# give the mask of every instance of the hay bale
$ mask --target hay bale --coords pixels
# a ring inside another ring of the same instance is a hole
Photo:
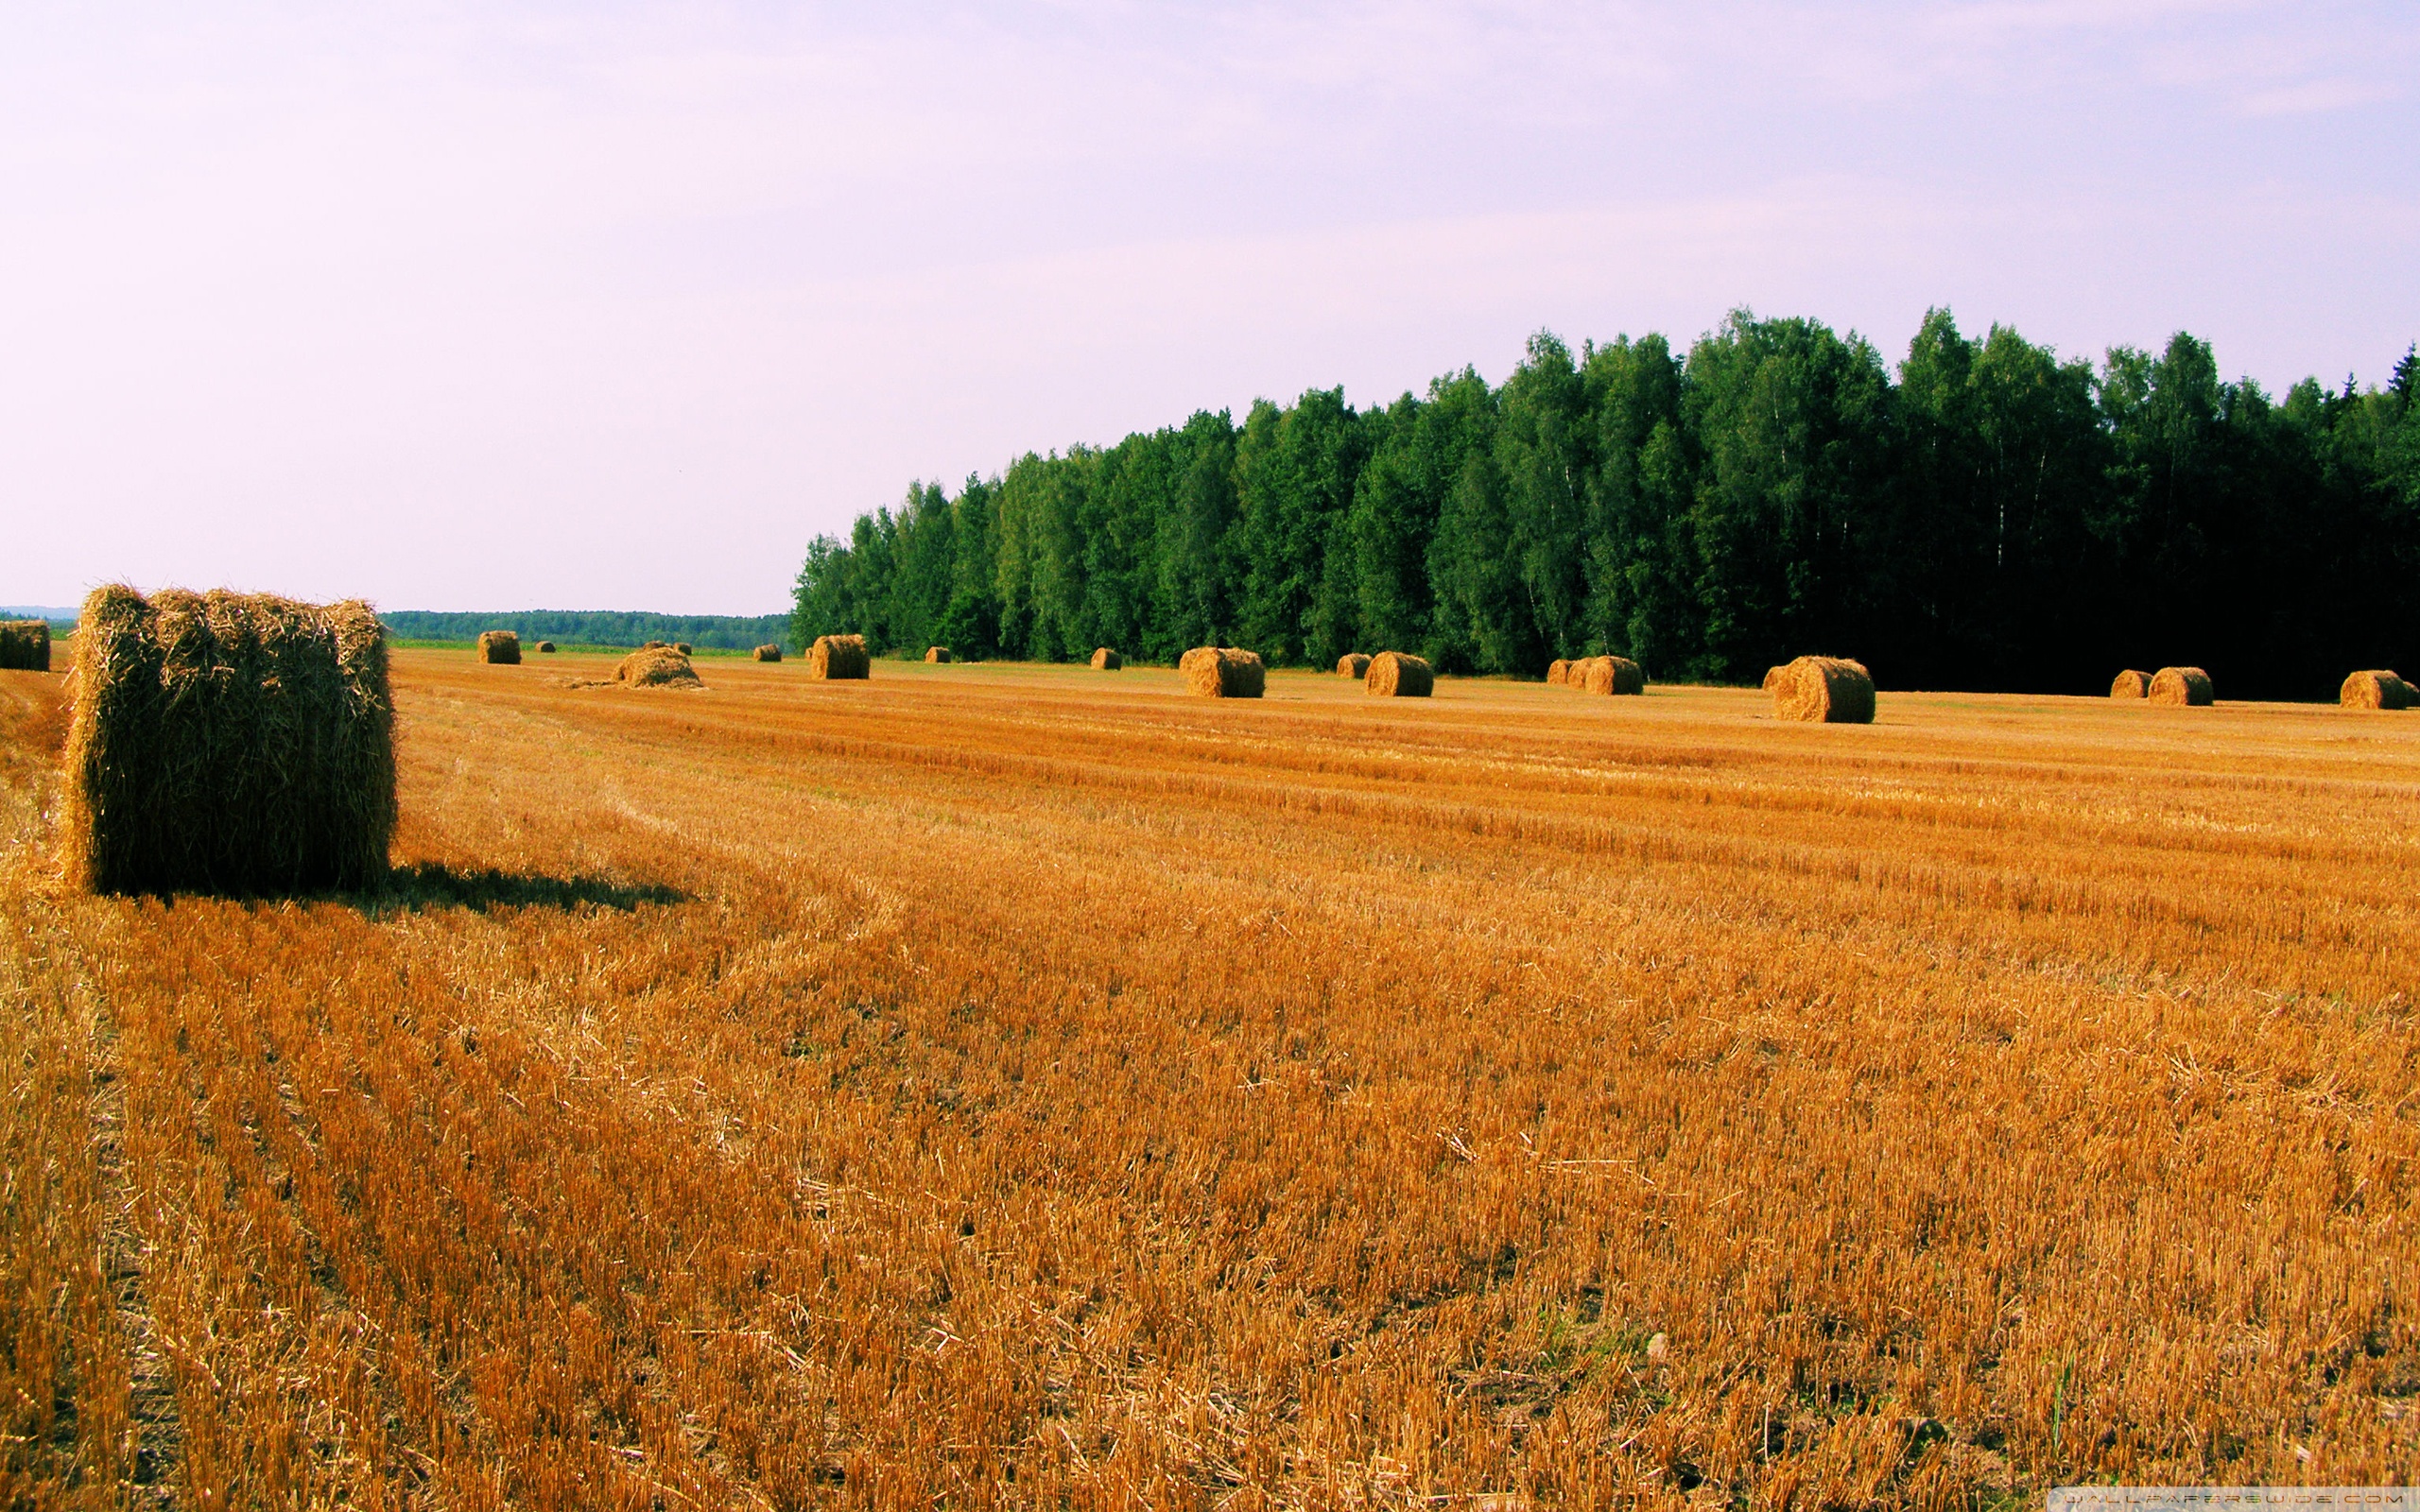
[[[683,656],[689,657],[696,655],[691,643],[674,643],[673,649]]]
[[[809,677],[827,679],[869,679],[871,661],[863,635],[821,635],[816,639],[809,651]]]
[[[643,643],[639,649],[646,650],[651,650],[661,648],[668,648],[667,644],[660,640],[649,640]]]
[[[769,643],[754,647],[752,653],[752,660],[761,662],[780,662],[783,659],[783,648],[777,644]]]
[[[1550,662],[1547,672],[1546,680],[1550,685],[1568,686],[1568,674],[1571,663],[1568,660],[1558,659]]]
[[[2411,708],[2420,695],[2393,670],[2355,671],[2347,677],[2340,690],[2340,703],[2343,708],[2372,710],[2401,710]]]
[[[1599,656],[1574,662],[1568,674],[1569,684],[1592,695],[1643,696],[1646,684],[1643,670],[1635,662],[1620,657]]]
[[[2197,667],[2164,667],[2152,679],[2146,696],[2150,703],[2183,706],[2210,706],[2214,701],[2214,685],[2206,672]]]
[[[2150,674],[2129,669],[2118,674],[2110,687],[2109,696],[2114,699],[2141,699],[2147,696],[2152,679]]]
[[[1787,672],[1787,667],[1783,665],[1776,665],[1769,668],[1762,680],[1761,686],[1763,690],[1769,693],[1772,691],[1777,683],[1784,678]]]
[[[1866,667],[1853,660],[1803,655],[1782,668],[1772,683],[1776,719],[1837,723],[1871,723],[1875,714],[1875,687]]]
[[[1197,696],[1218,697],[1262,697],[1265,690],[1266,666],[1256,652],[1238,648],[1204,646],[1187,650],[1180,661],[1179,669],[1188,692]]]
[[[938,664],[953,662],[954,659],[952,651],[946,646],[934,645],[928,646],[924,658],[925,662]]]
[[[1122,670],[1125,661],[1120,652],[1105,646],[1096,648],[1090,660],[1090,666],[1096,670]]]
[[[549,640],[541,640],[534,644],[534,651],[539,654],[554,654],[557,650],[556,643]]]
[[[695,672],[689,656],[677,647],[659,644],[635,650],[623,658],[616,666],[614,682],[632,687],[679,687],[702,688],[704,684]]]
[[[62,861],[70,884],[95,892],[190,890],[253,893],[370,886],[385,879],[396,812],[393,718],[385,628],[359,600],[320,607],[268,595],[166,591],[147,598],[130,587],[108,586],[87,597],[74,644],[74,709],[63,760]]]
[[[477,655],[481,662],[491,664],[519,664],[522,659],[521,648],[517,632],[510,630],[488,630],[478,635]]]
[[[1434,682],[1433,668],[1423,659],[1411,654],[1385,651],[1369,660],[1365,679],[1366,692],[1374,696],[1425,697],[1431,696]]]
[[[51,658],[51,638],[47,620],[0,621],[0,670],[26,670],[49,672]]]
[[[1366,678],[1373,661],[1370,655],[1359,653],[1348,653],[1339,659],[1335,669],[1340,678],[1359,679]]]

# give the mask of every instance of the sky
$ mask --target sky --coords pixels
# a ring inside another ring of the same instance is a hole
[[[1466,364],[1499,381],[1539,329],[1578,342],[1660,331],[1683,347],[1740,307],[1860,331],[1895,362],[1929,306],[2083,356],[2199,334],[2231,377],[2381,384],[2420,326],[2420,6],[2172,0],[1598,4],[688,4],[76,5],[17,0],[0,19],[0,603],[69,605],[108,580],[366,598],[390,609],[780,612],[808,541],[929,478],[951,485],[1040,453],[1340,384],[1355,404],[1380,404]]]

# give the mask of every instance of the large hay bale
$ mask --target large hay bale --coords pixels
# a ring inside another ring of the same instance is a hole
[[[1339,677],[1357,679],[1366,678],[1373,661],[1372,656],[1362,653],[1347,653],[1339,659],[1336,669]]]
[[[478,635],[477,655],[480,662],[492,664],[520,664],[522,658],[520,643],[516,630],[487,630]]]
[[[777,644],[768,643],[754,647],[752,653],[752,660],[761,662],[780,662],[783,659],[783,648]]]
[[[1102,646],[1096,649],[1090,660],[1090,666],[1096,670],[1122,670],[1124,663],[1122,654],[1112,648]]]
[[[47,620],[0,621],[0,670],[26,670],[49,672],[51,660],[51,638]]]
[[[704,687],[702,681],[696,674],[689,656],[674,646],[659,645],[639,648],[624,657],[617,665],[614,676],[615,682],[635,687]]]
[[[1851,660],[1803,655],[1779,670],[1780,676],[1772,680],[1774,718],[1832,723],[1871,723],[1875,714],[1875,690],[1871,676],[1862,664]]]
[[[2149,674],[2130,669],[2118,674],[2109,690],[2109,696],[2114,699],[2142,699],[2148,695],[2152,679]]]
[[[2146,696],[2150,703],[2183,706],[2208,706],[2214,703],[2214,686],[2207,673],[2197,667],[2164,667],[2152,678]]]
[[[1621,657],[1599,656],[1574,663],[1568,675],[1570,683],[1587,693],[1600,695],[1643,696],[1646,684],[1643,670],[1635,662]]]
[[[1367,693],[1374,696],[1425,697],[1432,696],[1434,674],[1430,664],[1418,656],[1385,650],[1370,660],[1364,681]]]
[[[549,640],[541,640],[534,644],[534,651],[539,654],[554,654],[557,650],[556,643]]]
[[[1265,690],[1266,666],[1256,652],[1238,648],[1204,646],[1187,650],[1180,661],[1179,669],[1188,692],[1199,696],[1261,698]]]
[[[1547,672],[1546,680],[1550,685],[1568,686],[1568,674],[1571,663],[1568,660],[1557,659],[1550,662]]]
[[[2340,703],[2343,708],[2373,710],[2402,710],[2411,708],[2420,695],[2393,670],[2355,671],[2347,677],[2340,690]]]
[[[949,663],[955,661],[950,647],[937,645],[928,646],[923,661],[928,663]]]
[[[871,659],[862,634],[819,636],[809,648],[809,677],[827,679],[870,679]]]
[[[71,885],[99,892],[197,890],[251,893],[370,886],[384,879],[397,812],[386,631],[364,602],[319,606],[268,595],[165,591],[149,597],[114,584],[87,597],[74,644],[74,708],[63,763],[62,860]]]

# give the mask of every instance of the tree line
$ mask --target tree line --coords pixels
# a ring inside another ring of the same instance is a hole
[[[2097,369],[1996,326],[1978,339],[1934,310],[1894,372],[1870,342],[1810,319],[1733,317],[1680,354],[1660,335],[1573,349],[1543,333],[1499,387],[1468,369],[1359,412],[1336,388],[1253,405],[1239,426],[1225,410],[1103,447],[1026,456],[952,494],[932,483],[811,544],[796,582],[793,637],[857,631],[877,649],[1061,661],[1107,645],[1155,662],[1205,643],[1250,646],[1274,663],[1327,664],[1348,650],[1415,649],[1446,671],[1535,675],[1551,660],[1612,652],[1637,660],[1659,681],[1754,682],[1773,662],[1807,652],[1858,657],[1887,688],[2100,692],[2121,666],[2204,665],[2229,696],[2327,696],[2349,669],[2420,662],[2420,358],[2409,351],[2383,388],[2303,381],[2276,400],[2251,380],[2222,381],[2209,344],[2181,332],[2158,353],[2114,348]]]
[[[544,638],[567,644],[630,648],[652,640],[740,651],[781,640],[789,627],[789,616],[677,616],[637,611],[532,610],[501,612],[397,611],[383,611],[379,617],[393,639],[472,643],[485,629],[513,629],[526,643]]]

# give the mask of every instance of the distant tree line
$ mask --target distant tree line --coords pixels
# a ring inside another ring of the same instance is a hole
[[[797,580],[793,637],[860,631],[878,648],[1046,660],[1084,657],[1098,644],[1163,662],[1198,644],[1244,644],[1276,662],[1325,664],[1347,650],[1417,649],[1445,670],[1535,675],[1552,659],[1610,652],[1635,658],[1659,680],[1754,681],[1771,663],[1806,651],[1862,658],[1885,687],[2098,692],[2121,666],[2204,665],[2229,696],[2323,696],[2354,667],[2420,663],[2420,420],[2410,352],[2382,390],[2303,381],[2276,401],[2251,381],[2222,382],[2207,343],[2179,333],[2159,354],[2115,348],[2097,370],[1997,327],[1974,340],[1934,310],[1894,374],[1872,344],[1812,320],[1734,317],[1681,356],[1659,335],[1572,349],[1542,334],[1500,387],[1467,369],[1357,413],[1336,388],[1253,405],[1239,427],[1222,411],[1104,447],[1024,457],[952,495],[931,484],[812,544]]]
[[[696,646],[741,650],[782,640],[789,627],[789,616],[675,616],[641,612],[544,610],[473,613],[404,610],[380,612],[380,620],[395,639],[473,642],[482,630],[512,629],[526,642],[547,638],[562,644],[622,647],[639,645],[649,640],[688,643]]]

